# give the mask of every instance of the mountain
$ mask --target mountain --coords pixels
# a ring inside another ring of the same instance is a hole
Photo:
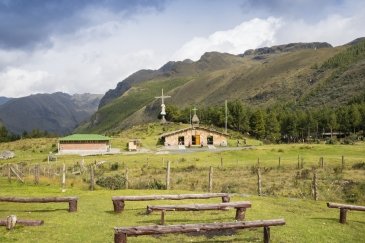
[[[302,107],[314,107],[320,105],[337,106],[345,103],[358,95],[362,95],[365,88],[365,40],[360,38],[346,45],[334,47],[327,43],[314,42],[310,43],[294,43],[245,51],[241,55],[213,52],[206,53],[197,61],[169,62],[157,70],[140,70],[118,84],[116,89],[108,91],[104,96],[97,112],[91,117],[90,121],[79,127],[78,131],[96,132],[115,131],[138,124],[157,120],[157,116],[160,111],[160,100],[154,99],[161,94],[161,89],[172,98],[166,99],[166,104],[172,104],[181,108],[194,106],[209,106],[224,103],[224,100],[231,100],[238,99],[251,106],[266,107],[280,103],[292,103]]]
[[[11,98],[0,96],[0,105],[4,104],[10,100],[11,100]]]
[[[8,130],[19,135],[24,131],[30,132],[34,129],[38,129],[40,130],[58,134],[66,134],[72,132],[74,128],[87,119],[96,111],[102,95],[88,94],[79,94],[71,95],[59,92],[51,94],[37,94],[19,98],[15,98],[0,106],[0,119]]]

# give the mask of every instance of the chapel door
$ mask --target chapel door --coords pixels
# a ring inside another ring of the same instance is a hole
[[[196,135],[196,145],[200,145],[200,135]]]

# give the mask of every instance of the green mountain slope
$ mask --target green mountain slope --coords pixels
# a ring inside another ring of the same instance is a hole
[[[51,94],[37,94],[19,98],[14,98],[0,106],[0,119],[9,131],[16,134],[20,134],[24,131],[30,132],[35,129],[58,134],[66,134],[72,131],[83,121],[87,120],[97,109],[101,96],[96,94],[89,94],[71,95],[59,92]]]
[[[365,85],[364,74],[364,56],[360,54],[354,58],[349,58],[349,54],[354,52],[353,47],[358,48],[358,52],[363,53],[361,47],[365,42],[360,39],[346,45],[333,48],[328,43],[296,43],[246,51],[243,55],[233,55],[215,52],[204,54],[199,61],[169,62],[158,70],[153,71],[149,70],[149,76],[144,80],[140,79],[136,82],[129,82],[130,88],[126,89],[121,92],[124,81],[118,84],[116,89],[108,92],[102,99],[109,101],[102,104],[89,122],[78,128],[78,131],[96,132],[115,131],[134,125],[156,120],[160,110],[160,101],[153,98],[160,94],[162,87],[165,93],[172,96],[166,103],[176,105],[182,108],[194,105],[205,106],[221,104],[226,100],[239,99],[252,106],[269,106],[278,103],[290,102],[299,105],[310,107],[326,104],[333,104],[337,105],[344,103],[361,94]],[[341,65],[328,65],[335,60]],[[125,81],[131,80],[129,76]]]

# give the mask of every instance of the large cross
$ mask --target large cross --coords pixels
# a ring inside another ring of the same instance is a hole
[[[164,100],[165,98],[169,98],[172,96],[164,96],[163,89],[162,90],[162,95],[154,98],[159,99],[161,99],[161,113],[160,113],[162,117],[161,122],[161,123],[165,123],[166,121],[165,116],[166,114]]]

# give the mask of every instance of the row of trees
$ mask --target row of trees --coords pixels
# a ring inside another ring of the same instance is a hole
[[[51,133],[50,133],[47,131],[43,131],[38,129],[34,129],[30,132],[23,131],[22,135],[15,134],[8,131],[5,126],[0,126],[0,142],[8,142],[18,140],[22,138],[32,138],[51,137],[55,137],[58,135]]]
[[[238,100],[228,102],[228,128],[244,133],[247,133],[259,139],[266,139],[275,142],[281,141],[288,142],[295,142],[299,140],[321,139],[324,133],[348,135],[351,133],[357,133],[365,130],[365,102],[355,103],[335,108],[322,107],[320,108],[302,109],[291,105],[279,105],[268,108],[252,108],[245,105]],[[197,113],[202,124],[223,127],[225,126],[225,106],[203,107]],[[190,108],[180,109],[178,107],[169,105],[166,109],[167,113],[166,119],[170,121],[188,123],[191,116]]]

